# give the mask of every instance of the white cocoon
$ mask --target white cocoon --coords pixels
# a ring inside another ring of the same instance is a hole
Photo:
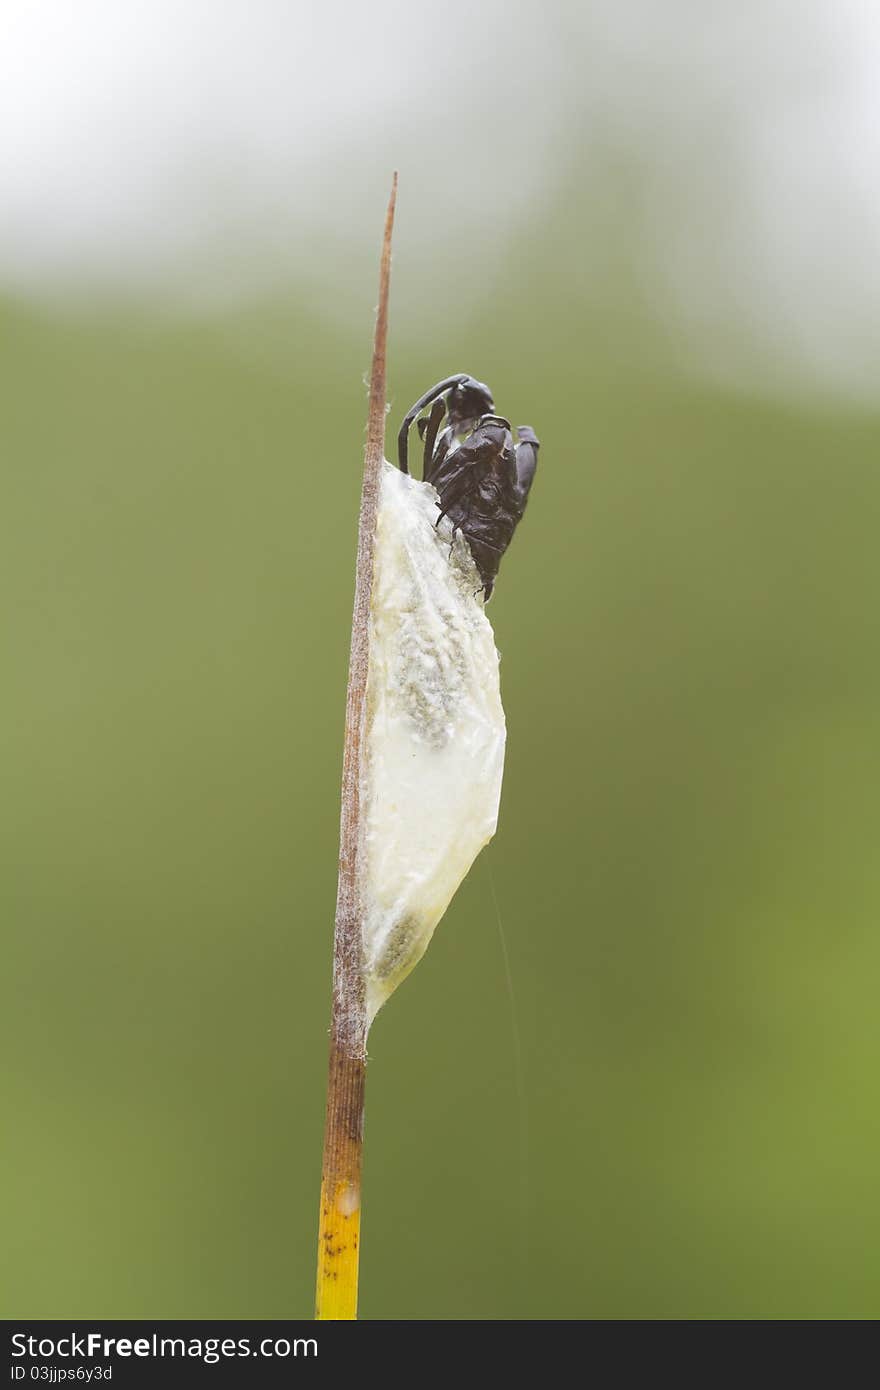
[[[364,816],[364,950],[368,1022],[422,956],[437,924],[481,848],[490,840],[497,826],[506,733],[493,631],[482,606],[481,580],[464,536],[453,537],[448,517],[437,526],[437,492],[429,486],[384,463],[377,526],[372,597],[365,761],[361,793]]]

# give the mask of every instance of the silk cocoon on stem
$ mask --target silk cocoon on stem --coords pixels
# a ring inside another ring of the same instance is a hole
[[[438,525],[437,491],[384,462],[375,542],[366,720],[366,754],[361,783],[363,819],[363,948],[368,1022],[423,955],[438,922],[477,855],[496,830],[502,780],[506,730],[500,692],[498,655],[480,591],[483,585],[465,538],[446,517]]]

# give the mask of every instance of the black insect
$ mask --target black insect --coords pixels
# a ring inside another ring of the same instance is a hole
[[[531,426],[516,427],[516,444],[509,420],[494,414],[494,402],[489,388],[466,374],[453,375],[436,384],[413,405],[404,418],[398,436],[399,465],[408,474],[408,440],[410,427],[429,405],[431,412],[418,418],[417,428],[423,441],[423,477],[439,494],[440,519],[448,514],[453,523],[453,535],[460,530],[467,539],[483,584],[484,601],[490,599],[502,557],[523,514],[536,469],[539,442]],[[441,432],[444,414],[447,422]]]

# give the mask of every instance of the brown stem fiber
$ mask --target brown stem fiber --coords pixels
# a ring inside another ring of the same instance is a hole
[[[363,970],[362,903],[362,869],[363,841],[361,818],[362,761],[365,753],[366,693],[369,664],[369,620],[373,575],[376,521],[384,453],[386,406],[386,353],[392,234],[397,188],[395,172],[386,216],[380,266],[379,293],[371,371],[367,430],[360,509],[343,758],[338,886],[335,925],[330,1051],[320,1207],[316,1310],[317,1319],[356,1319],[360,1230],[360,1204],[367,1027]]]

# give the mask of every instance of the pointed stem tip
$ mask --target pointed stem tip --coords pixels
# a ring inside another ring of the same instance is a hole
[[[392,185],[386,214],[380,266],[379,295],[375,329],[370,385],[367,444],[367,463],[377,468],[384,456],[386,389],[386,357],[392,237],[397,195],[398,175],[395,170],[392,179]]]

